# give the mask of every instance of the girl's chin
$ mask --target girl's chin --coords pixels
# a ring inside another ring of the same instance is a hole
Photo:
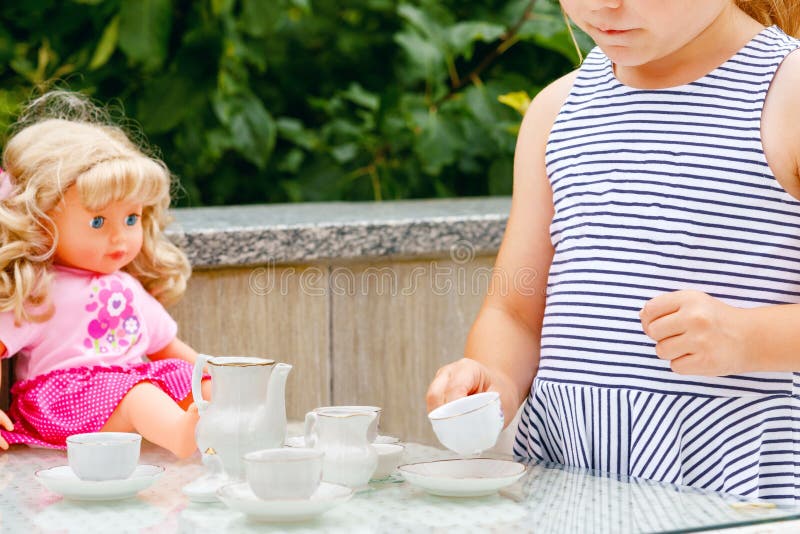
[[[616,66],[629,67],[638,67],[646,64],[651,58],[646,57],[642,54],[628,47],[614,46],[606,46],[601,48],[605,54]]]

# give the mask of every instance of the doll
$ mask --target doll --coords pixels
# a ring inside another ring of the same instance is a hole
[[[120,128],[111,124],[105,113],[86,98],[71,92],[53,91],[31,102],[5,145],[0,183],[0,357],[16,356],[12,403],[7,415],[0,411],[0,448],[16,443],[64,449],[67,435],[99,431],[132,431],[184,458],[196,449],[194,432],[199,413],[191,401],[191,375],[196,353],[176,337],[177,325],[162,306],[176,301],[183,293],[191,270],[186,256],[162,234],[168,220],[171,177],[165,165],[129,139]],[[205,396],[211,385],[204,381]]]

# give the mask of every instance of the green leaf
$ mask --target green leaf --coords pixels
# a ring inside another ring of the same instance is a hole
[[[421,134],[416,140],[415,151],[420,158],[424,171],[431,175],[439,175],[445,166],[453,164],[456,160],[459,151],[462,147],[462,137],[453,122],[442,118],[437,112],[429,113]]]
[[[331,148],[331,154],[338,163],[343,164],[353,160],[357,156],[359,149],[358,145],[354,143],[347,143]]]
[[[317,136],[313,131],[305,129],[302,122],[298,119],[287,117],[280,117],[276,122],[277,132],[278,136],[308,150],[313,150],[319,144],[319,140]]]
[[[379,96],[366,90],[358,83],[351,83],[347,90],[340,94],[352,102],[373,111],[378,109],[380,102]]]
[[[229,15],[232,11],[235,4],[235,0],[211,0],[212,13],[217,17],[220,17],[224,15]]]
[[[283,10],[282,2],[277,2],[274,0],[242,0],[242,5],[239,23],[243,32],[254,37],[262,37],[268,34],[275,26],[280,17]]]
[[[105,28],[97,47],[88,66],[90,70],[95,70],[106,64],[116,48],[119,36],[119,30],[120,18],[117,14]]]
[[[213,100],[214,111],[220,121],[227,129],[231,138],[231,146],[247,160],[254,164],[260,169],[265,168],[274,149],[277,129],[273,118],[264,107],[261,101],[251,94],[243,93],[231,95],[222,95],[218,93]]]
[[[475,41],[492,42],[500,38],[505,32],[505,28],[502,26],[485,22],[468,21],[458,23],[448,28],[446,34],[454,55],[463,57],[469,61],[472,57],[473,49]]]
[[[406,32],[396,34],[394,38],[396,43],[405,51],[412,65],[416,66],[422,74],[421,78],[430,79],[443,69],[444,63],[444,53],[432,43],[426,40],[418,34]]]
[[[398,14],[409,23],[414,28],[424,36],[433,41],[437,41],[441,42],[444,35],[444,31],[442,27],[422,10],[408,4],[403,4],[398,7]]]
[[[147,133],[159,133],[168,131],[176,127],[187,117],[197,113],[207,106],[208,95],[198,84],[195,80],[185,74],[177,73],[166,73],[148,82],[139,102],[137,115]]]
[[[516,91],[514,92],[508,93],[498,96],[498,101],[514,109],[524,116],[524,115],[528,108],[531,101],[530,97],[526,91]]]
[[[297,173],[305,158],[304,152],[300,149],[294,148],[288,152],[278,165],[278,170],[291,173]]]
[[[172,22],[172,0],[122,0],[119,15],[119,46],[132,61],[142,64],[146,70],[156,70],[163,64],[167,54],[167,48]]]

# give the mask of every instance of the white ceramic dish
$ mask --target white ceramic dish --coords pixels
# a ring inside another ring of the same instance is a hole
[[[79,479],[68,465],[41,470],[35,473],[36,479],[49,490],[66,498],[74,500],[99,501],[115,500],[129,498],[153,484],[164,472],[164,467],[153,465],[138,465],[129,478],[118,480],[88,481]]]
[[[525,465],[515,461],[483,458],[471,458],[434,461],[403,465],[398,468],[403,477],[412,485],[417,486],[434,495],[453,497],[471,497],[491,495],[499,490],[512,484],[524,475],[527,469]]]
[[[271,522],[295,522],[311,519],[348,500],[353,494],[353,490],[341,485],[322,482],[315,493],[308,499],[290,499],[262,500],[256,497],[246,482],[238,482],[223,486],[218,491],[216,496],[231,509],[242,513],[252,520]]]

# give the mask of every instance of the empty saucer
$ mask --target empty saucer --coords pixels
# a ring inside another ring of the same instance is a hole
[[[434,495],[453,497],[470,497],[491,495],[499,490],[512,484],[522,477],[526,471],[526,465],[514,461],[484,458],[471,458],[434,461],[403,465],[398,468],[403,477],[412,485],[417,486]]]
[[[217,493],[220,500],[230,508],[244,514],[251,519],[260,521],[279,522],[290,522],[307,520],[317,516],[337,505],[349,500],[353,493],[352,489],[336,484],[322,482],[313,495],[307,499],[284,499],[262,500],[255,496],[246,482],[237,482],[220,487]]]
[[[68,465],[46,469],[36,471],[35,476],[47,489],[66,498],[76,500],[99,501],[123,499],[131,497],[150,486],[164,473],[164,467],[153,465],[138,465],[129,478],[116,480],[92,481],[80,480]]]

